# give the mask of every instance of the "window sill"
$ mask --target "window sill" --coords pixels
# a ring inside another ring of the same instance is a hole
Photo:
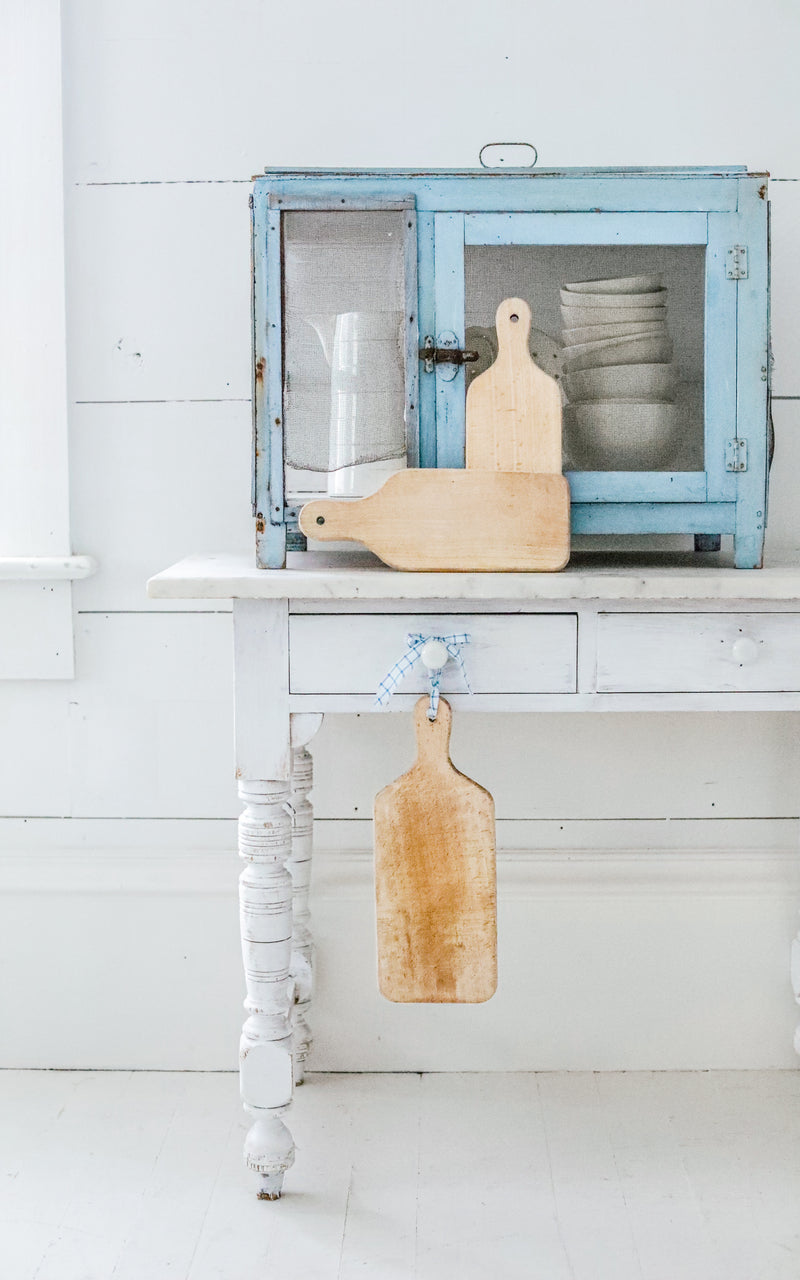
[[[46,582],[83,579],[92,576],[97,570],[97,562],[89,556],[42,557],[38,556],[22,557],[0,556],[0,581],[27,582]]]
[[[0,557],[0,680],[61,680],[74,678],[75,670],[71,581],[92,575],[97,569],[97,562],[89,556],[29,557]]]

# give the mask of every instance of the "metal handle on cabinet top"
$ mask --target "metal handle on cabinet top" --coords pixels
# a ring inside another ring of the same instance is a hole
[[[483,168],[533,168],[538,160],[538,151],[533,145],[527,142],[491,142],[483,145],[479,153],[479,162]],[[500,156],[494,164],[485,160],[483,154],[492,148],[508,148],[512,150],[512,156],[510,160]],[[533,159],[512,158],[514,151],[532,152]]]
[[[459,348],[457,337],[449,333],[439,335],[439,346],[433,337],[429,335],[425,337],[423,346],[419,350],[418,354],[420,359],[424,361],[424,370],[429,373],[434,371],[435,365],[447,365],[451,367],[451,377],[455,376],[458,366],[468,363],[476,363],[480,357],[480,352]]]

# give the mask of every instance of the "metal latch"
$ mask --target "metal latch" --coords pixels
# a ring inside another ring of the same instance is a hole
[[[747,246],[741,245],[736,245],[729,248],[726,255],[726,277],[733,280],[744,279],[748,277],[748,267]]]
[[[730,472],[745,472],[748,466],[747,449],[747,440],[743,438],[733,438],[726,443],[726,470]]]
[[[424,361],[425,372],[433,372],[436,364],[441,364],[457,366],[478,361],[479,357],[479,352],[471,350],[460,349],[455,333],[444,333],[439,335],[438,344],[434,338],[429,335],[425,337],[423,345],[419,350],[419,358]],[[453,368],[451,376],[455,376],[457,369]]]

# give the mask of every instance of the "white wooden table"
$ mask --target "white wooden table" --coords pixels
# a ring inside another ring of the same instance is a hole
[[[753,571],[697,566],[696,558],[578,559],[560,574],[397,573],[363,552],[295,553],[284,570],[261,571],[241,556],[192,556],[150,580],[152,598],[233,600],[235,652],[236,772],[243,809],[239,824],[239,848],[246,865],[240,880],[241,924],[248,1011],[240,1047],[241,1089],[245,1109],[255,1117],[244,1146],[247,1163],[259,1176],[260,1197],[276,1199],[295,1154],[292,1137],[283,1120],[304,1067],[311,1039],[308,1018],[312,986],[312,944],[308,911],[313,815],[307,798],[313,781],[308,745],[326,713],[374,710],[377,684],[405,650],[407,633],[469,632],[472,642],[463,650],[474,694],[468,696],[453,662],[443,673],[442,689],[456,711],[800,710],[800,566],[784,565]],[[391,700],[391,711],[409,710],[427,687],[427,671],[415,666]],[[800,1003],[800,939],[794,943],[793,984]]]

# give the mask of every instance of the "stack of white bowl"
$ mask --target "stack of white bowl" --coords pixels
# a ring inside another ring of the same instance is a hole
[[[566,455],[573,470],[645,470],[668,469],[676,450],[678,421],[674,403],[676,379],[672,364],[673,346],[667,330],[667,292],[660,273],[571,283],[560,290],[562,324],[564,385],[568,401],[564,413]]]

